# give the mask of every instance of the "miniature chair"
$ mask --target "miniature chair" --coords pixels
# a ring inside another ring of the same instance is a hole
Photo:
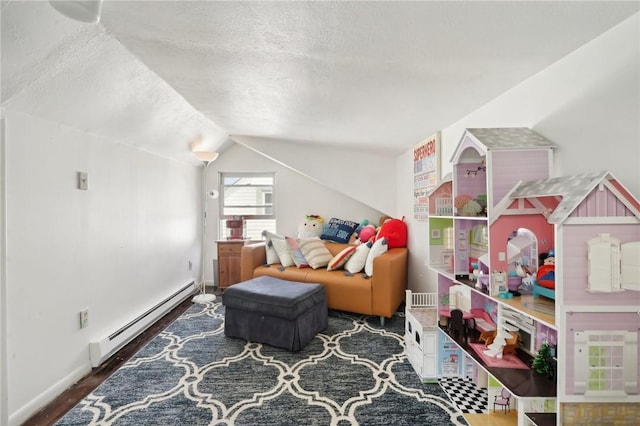
[[[491,331],[485,331],[480,334],[479,339],[480,342],[485,342],[485,346],[486,346],[490,345],[493,341],[498,331],[494,330],[489,330]]]
[[[454,309],[450,311],[450,319],[448,329],[448,331],[452,337],[456,340],[461,338],[466,340],[467,333],[466,326],[465,322],[463,318],[463,312],[458,309]]]
[[[494,404],[494,413],[496,410],[496,405],[502,406],[502,408],[505,413],[510,412],[510,399],[511,395],[509,391],[505,388],[502,388],[502,389],[500,393],[501,394],[495,395],[493,406]]]

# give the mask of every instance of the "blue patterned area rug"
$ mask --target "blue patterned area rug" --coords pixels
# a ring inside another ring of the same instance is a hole
[[[406,358],[403,341],[404,317],[400,312],[380,327],[379,318],[329,311],[329,327],[319,334],[301,351],[297,353],[224,336],[224,307],[218,301],[207,305],[194,305],[143,348],[124,365],[63,417],[56,425],[337,425],[468,425],[437,383],[422,383]]]

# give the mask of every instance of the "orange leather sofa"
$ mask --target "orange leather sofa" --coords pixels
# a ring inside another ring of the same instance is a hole
[[[393,248],[375,258],[373,265],[373,276],[365,278],[362,273],[346,276],[344,270],[328,271],[326,267],[317,269],[305,268],[300,269],[295,266],[283,268],[280,264],[266,265],[266,254],[264,241],[243,246],[241,252],[241,280],[245,281],[258,276],[270,276],[290,281],[322,284],[325,289],[328,307],[332,309],[368,315],[380,316],[382,325],[385,317],[390,318],[396,311],[404,299],[407,281],[408,248]],[[326,241],[325,245],[334,256],[349,245]]]

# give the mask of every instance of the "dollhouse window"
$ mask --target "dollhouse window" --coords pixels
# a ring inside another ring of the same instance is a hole
[[[637,377],[637,365],[634,360],[637,353],[638,336],[636,332],[618,331],[584,331],[575,333],[576,354],[574,368],[574,390],[576,394],[583,394],[587,396],[617,396],[631,394],[637,394],[638,390]]]
[[[538,257],[537,240],[535,234],[527,228],[519,228],[508,238],[507,245],[507,252],[508,272],[510,276],[517,273],[518,267],[523,268],[519,276],[524,277],[524,271],[532,271],[534,274],[538,267]]]
[[[622,289],[640,291],[640,241],[626,243],[621,245],[621,285]]]
[[[633,290],[640,291],[640,242],[633,242],[621,244],[619,239],[612,237],[608,234],[601,234],[597,237],[588,241],[588,290],[594,292],[615,292],[625,290]]]

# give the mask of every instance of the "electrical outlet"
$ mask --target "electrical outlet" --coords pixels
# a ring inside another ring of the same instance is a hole
[[[192,261],[190,260],[189,259],[188,266],[188,270],[191,271],[193,267]]]
[[[89,322],[88,313],[88,309],[84,309],[80,311],[79,316],[80,328],[82,329],[88,327],[88,320]]]

